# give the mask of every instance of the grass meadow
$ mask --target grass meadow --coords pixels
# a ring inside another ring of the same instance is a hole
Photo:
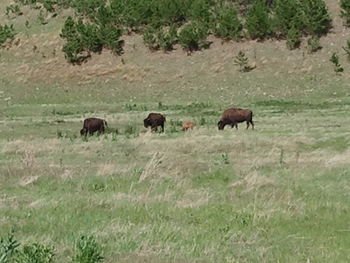
[[[59,30],[67,14],[61,14],[44,26],[32,19],[29,27],[24,26],[25,21],[36,16],[35,10],[29,10],[15,21],[5,17],[3,10],[12,1],[6,0],[0,3],[0,20],[13,23],[21,30],[12,46],[0,50],[0,236],[4,236],[13,229],[18,240],[23,244],[37,242],[55,246],[55,262],[71,262],[75,240],[82,234],[93,235],[102,247],[104,262],[279,262],[283,263],[308,262],[350,262],[350,117],[350,66],[341,48],[350,37],[350,31],[342,26],[334,1],[328,1],[334,20],[334,27],[331,33],[321,39],[322,50],[315,54],[308,54],[305,46],[289,52],[282,41],[222,43],[214,38],[212,48],[189,56],[179,48],[170,53],[147,51],[138,35],[126,36],[125,53],[122,57],[114,57],[107,50],[80,66],[68,65],[64,59]],[[253,109],[255,130],[246,130],[243,123],[237,131],[227,126],[224,131],[218,131],[217,123],[223,110],[231,106]],[[92,116],[106,119],[109,127],[106,134],[85,139],[79,135],[83,119]],[[143,119],[151,112],[165,113],[167,120],[164,134],[149,132],[143,126]],[[240,73],[232,61],[239,50],[244,50],[250,61],[258,67],[249,73]],[[338,52],[345,71],[342,75],[335,74],[329,61],[332,52]],[[181,132],[181,121],[196,121],[196,128],[188,132]]]

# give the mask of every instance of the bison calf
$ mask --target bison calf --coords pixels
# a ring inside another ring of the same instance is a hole
[[[182,131],[187,131],[189,129],[193,129],[195,127],[195,123],[194,122],[186,121],[182,123]]]
[[[144,127],[146,128],[151,127],[152,132],[153,131],[157,131],[159,125],[162,129],[162,132],[164,132],[164,123],[166,122],[166,118],[162,114],[156,113],[150,113],[146,119],[144,119]]]
[[[105,129],[105,125],[107,128],[107,123],[105,120],[97,118],[88,118],[84,120],[83,127],[80,131],[80,134],[85,136],[89,133],[91,135],[95,132],[104,133]]]
[[[226,125],[230,125],[233,129],[235,126],[237,130],[238,128],[237,122],[238,123],[246,121],[247,125],[247,129],[249,128],[249,124],[253,125],[252,126],[252,129],[254,129],[254,124],[252,119],[253,115],[253,113],[251,110],[235,108],[231,108],[224,111],[220,120],[218,123],[218,128],[219,130],[223,130]]]

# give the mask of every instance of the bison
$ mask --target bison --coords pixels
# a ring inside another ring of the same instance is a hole
[[[218,123],[218,128],[219,130],[223,130],[226,124],[227,125],[231,125],[232,129],[235,126],[237,130],[238,128],[237,122],[238,123],[246,121],[247,125],[247,129],[249,128],[249,124],[253,125],[252,126],[253,131],[254,129],[254,124],[252,118],[254,113],[250,110],[246,109],[235,108],[231,108],[224,111],[220,120]]]
[[[194,122],[186,121],[182,123],[182,131],[187,131],[189,129],[193,129],[195,127],[195,123]]]
[[[91,135],[96,131],[102,134],[105,130],[105,125],[107,128],[107,123],[105,120],[97,118],[88,118],[84,120],[83,127],[80,131],[80,134],[85,136],[89,133]]]
[[[144,127],[147,128],[150,126],[152,131],[157,131],[158,126],[161,126],[162,130],[163,133],[164,131],[164,123],[166,122],[166,118],[162,114],[156,113],[150,113],[146,119],[144,119]]]

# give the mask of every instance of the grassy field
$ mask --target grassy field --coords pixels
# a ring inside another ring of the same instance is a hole
[[[328,3],[334,17],[334,27],[331,33],[320,39],[323,49],[315,54],[308,54],[304,43],[299,50],[287,51],[284,41],[276,42],[222,43],[215,38],[211,49],[188,56],[180,48],[168,54],[149,51],[143,46],[141,36],[126,36],[125,55],[116,58],[106,51],[81,66],[68,66],[60,49],[63,43],[58,34],[66,14],[61,14],[44,26],[35,21],[36,10],[27,10],[23,16],[11,21],[3,15],[5,8],[11,1],[5,0],[0,3],[0,22],[13,23],[20,32],[11,48],[0,49],[0,198],[0,236],[4,236],[13,228],[20,243],[38,242],[55,246],[56,262],[68,262],[73,254],[74,241],[82,234],[94,235],[103,248],[104,262],[342,262],[350,262],[350,147],[350,93],[349,78],[350,66],[341,48],[350,37],[350,31],[342,26],[334,0]],[[223,110],[231,106],[250,108],[254,111],[255,130],[245,130],[245,124],[240,124],[238,131],[229,127],[219,132],[216,125]],[[92,116],[101,117],[109,121],[108,133],[99,137],[93,136],[85,140],[78,135],[83,119]],[[143,120],[151,112],[163,112],[167,118],[165,134],[150,133],[143,126]],[[250,73],[240,73],[232,61],[241,48],[258,67]],[[336,76],[328,59],[333,52],[338,52],[345,72]],[[197,127],[193,131],[182,133],[180,123],[187,120],[197,122]],[[32,22],[29,29],[23,25],[28,18]]]

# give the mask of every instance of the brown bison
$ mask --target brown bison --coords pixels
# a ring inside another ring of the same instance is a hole
[[[219,130],[223,130],[226,124],[227,125],[231,125],[232,129],[235,126],[237,130],[238,128],[237,122],[238,123],[246,121],[248,130],[250,123],[252,125],[252,129],[254,129],[254,124],[252,120],[253,114],[254,113],[250,110],[237,108],[231,108],[224,111],[220,120],[218,123],[218,128]]]
[[[144,127],[147,128],[150,126],[152,131],[157,131],[158,126],[161,126],[162,130],[163,133],[164,131],[164,123],[166,122],[166,118],[162,114],[156,113],[150,113],[146,119],[144,119]]]
[[[195,127],[195,123],[194,122],[186,121],[182,123],[182,131],[187,131],[189,129],[193,129]]]
[[[88,118],[84,120],[83,127],[80,131],[80,134],[85,136],[89,133],[91,135],[95,132],[104,133],[105,129],[105,125],[107,128],[107,123],[105,120],[97,118]]]

